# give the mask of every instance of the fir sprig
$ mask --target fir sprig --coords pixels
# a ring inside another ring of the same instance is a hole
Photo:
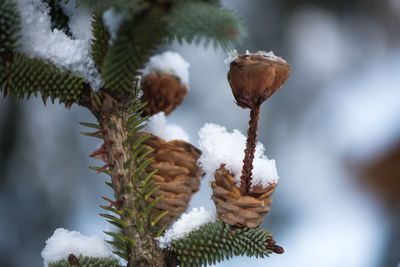
[[[120,267],[119,261],[117,259],[113,258],[105,258],[89,257],[80,255],[77,259],[78,259],[80,267]],[[50,267],[71,267],[67,259],[63,259],[56,262],[51,262],[47,265]]]
[[[198,42],[202,40],[211,41],[211,40],[225,48],[229,47],[230,43],[239,41],[244,31],[241,25],[241,21],[235,13],[231,11],[212,4],[207,3],[204,1],[188,1],[179,5],[168,15],[168,30],[171,36],[180,42],[185,41],[190,42]]]
[[[105,26],[103,20],[101,16],[95,13],[92,17],[92,25],[91,23],[92,31],[92,39],[91,54],[99,72],[103,71],[102,70],[103,61],[108,49],[110,37],[110,35]]]
[[[56,98],[57,99],[68,107],[74,103],[78,103],[81,98],[82,91],[89,86],[85,83],[83,79],[77,77],[69,71],[62,71],[52,64],[38,59],[32,59],[20,54],[14,54],[8,75],[2,75],[0,90],[3,90],[5,95],[10,95],[19,98],[28,98],[32,95],[37,96],[39,93],[45,103],[49,97],[53,103]]]
[[[217,221],[218,222],[206,224],[182,238],[172,241],[170,250],[177,258],[181,267],[196,267],[212,265],[235,256],[245,256],[263,258],[268,256],[272,253],[276,252],[274,245],[270,246],[271,235],[267,230],[260,228],[234,228],[224,223]]]

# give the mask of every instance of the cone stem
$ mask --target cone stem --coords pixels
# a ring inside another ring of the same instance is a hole
[[[245,152],[245,156],[243,161],[243,165],[241,179],[241,189],[242,193],[248,194],[250,190],[251,184],[253,165],[253,161],[255,152],[258,124],[260,113],[260,109],[261,105],[259,104],[251,109],[250,116],[249,126],[247,134],[247,139]]]

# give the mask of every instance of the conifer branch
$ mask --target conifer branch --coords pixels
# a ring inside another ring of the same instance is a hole
[[[102,214],[109,222],[119,228],[120,232],[106,232],[113,238],[109,243],[115,247],[114,253],[127,260],[130,267],[145,266],[165,266],[164,258],[154,239],[157,229],[154,222],[157,218],[153,218],[152,206],[145,197],[156,189],[152,177],[153,173],[147,173],[146,169],[151,161],[148,157],[148,152],[144,144],[149,136],[138,135],[138,131],[143,128],[142,124],[144,120],[141,116],[143,105],[138,98],[139,89],[135,88],[134,95],[130,95],[131,107],[127,108],[121,103],[104,93],[100,93],[101,100],[100,105],[93,105],[93,112],[97,117],[100,123],[100,130],[103,135],[104,143],[103,148],[106,152],[105,158],[106,164],[102,169],[108,169],[114,191],[115,200],[107,200],[111,205],[102,207],[113,214]]]
[[[226,48],[233,42],[239,41],[243,34],[243,29],[241,25],[241,21],[239,17],[231,11],[224,9],[217,5],[213,4],[205,3],[207,1],[188,1],[182,3],[175,8],[168,17],[168,31],[173,38],[176,38],[179,42],[186,41],[190,43],[194,42],[198,43],[202,40],[211,41],[211,40],[225,48]]]
[[[99,72],[103,71],[102,70],[102,67],[105,55],[106,55],[109,45],[110,35],[107,30],[103,22],[103,21],[102,17],[98,14],[94,14],[92,17],[92,36],[93,34],[91,49],[91,54]]]
[[[165,25],[160,18],[160,14],[150,13],[143,17],[128,21],[122,25],[118,32],[117,38],[108,51],[104,60],[102,73],[102,77],[105,83],[105,88],[110,91],[127,92],[131,89],[132,82],[138,74],[138,70],[141,69],[148,60],[153,52],[163,41],[165,37]]]
[[[15,3],[11,0],[0,0],[0,92],[3,87],[1,87],[7,74],[10,72],[10,66],[12,61],[13,55],[13,50],[18,47],[19,40],[20,34],[20,16],[16,8]]]
[[[79,260],[78,261],[80,267],[90,267],[94,266],[99,267],[121,267],[118,260],[114,258],[106,258],[86,257],[81,255],[75,259]],[[71,267],[70,261],[67,259],[63,259],[61,260],[56,262],[52,262],[47,266],[52,267]]]
[[[62,71],[50,63],[46,63],[42,60],[29,58],[20,54],[14,54],[11,64],[5,73],[0,74],[0,89],[5,95],[9,95],[18,98],[28,98],[32,95],[36,96],[40,94],[44,102],[49,98],[50,98],[53,103],[55,99],[59,99],[60,103],[64,103],[68,108],[74,103],[80,103],[82,94],[87,90],[89,90],[89,85],[81,78],[77,77],[69,71]]]
[[[212,265],[236,256],[244,256],[260,258],[268,257],[270,254],[275,253],[282,254],[283,250],[280,246],[276,245],[271,235],[267,230],[260,228],[234,228],[222,222],[218,221],[204,225],[180,239],[172,241],[170,251],[179,260],[179,266],[183,267],[187,266],[196,267]]]

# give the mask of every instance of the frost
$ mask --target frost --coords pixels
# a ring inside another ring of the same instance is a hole
[[[238,58],[238,54],[237,50],[233,49],[234,50],[228,51],[227,56],[228,54],[228,58],[225,59],[224,62],[228,67],[230,65],[232,61],[236,60]]]
[[[44,3],[39,0],[17,0],[17,5],[21,15],[22,37],[22,47],[20,51],[33,58],[35,57],[51,62],[61,69],[67,69],[83,78],[95,89],[101,88],[101,81],[100,76],[90,55],[90,35],[87,23],[89,12],[86,10],[77,11],[76,15],[71,15],[71,31],[77,39],[72,39],[66,35],[63,31],[55,29],[51,31],[51,20],[49,14],[49,7]],[[81,25],[84,20],[85,22]]]
[[[203,169],[208,175],[213,176],[215,171],[219,168],[221,164],[225,164],[226,168],[230,170],[235,176],[236,181],[240,183],[240,177],[243,164],[245,144],[246,144],[246,138],[239,130],[234,130],[231,133],[227,132],[226,128],[215,124],[207,123],[199,130],[199,146],[202,151],[202,154],[199,160],[199,163]],[[254,167],[253,171],[252,182],[253,186],[258,185],[266,188],[269,184],[277,182],[279,178],[276,167],[275,160],[269,160],[264,154],[265,150],[263,145],[261,143],[257,143],[254,161],[253,162]]]
[[[161,113],[156,114],[149,118],[147,124],[143,130],[146,132],[148,132],[166,140],[166,141],[177,140],[189,141],[189,136],[184,129],[179,126],[180,125],[173,124],[169,124],[166,119],[165,113],[163,112],[159,112]]]
[[[108,257],[112,257],[113,255],[110,249],[103,239],[99,237],[93,236],[91,237],[85,236],[75,231],[69,231],[62,228],[57,228],[52,236],[46,241],[46,245],[41,254],[44,261],[44,266],[46,267],[49,263],[58,261],[64,259],[68,258],[68,255],[72,253],[77,256],[81,255],[91,257],[99,257],[103,258]]]
[[[259,51],[255,54],[261,55],[269,59],[276,61],[286,62],[285,60],[280,57],[276,56],[273,51],[268,52],[264,51]]]
[[[178,53],[170,51],[165,52],[154,56],[150,58],[149,62],[147,63],[145,67],[142,71],[142,75],[144,76],[152,72],[157,71],[169,73],[178,77],[183,84],[187,85],[189,82],[189,68],[190,64],[183,59]]]
[[[182,238],[191,232],[198,229],[200,227],[205,224],[213,222],[216,220],[216,216],[215,211],[211,211],[207,210],[203,207],[198,208],[193,208],[190,212],[182,214],[180,218],[171,226],[171,228],[166,231],[164,235],[158,238],[159,244],[162,249],[166,248],[170,245],[172,241]]]
[[[277,61],[286,62],[285,60],[280,57],[276,56],[273,51],[268,52],[264,51],[259,51],[255,53],[253,54],[255,54],[263,56],[271,60]],[[228,67],[231,63],[231,62],[237,59],[239,55],[236,49],[232,50],[227,53],[228,57],[224,60],[224,62]],[[247,55],[251,55],[250,54],[249,50],[246,50],[245,54]]]

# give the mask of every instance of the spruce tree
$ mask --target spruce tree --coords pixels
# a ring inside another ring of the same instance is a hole
[[[148,117],[142,112],[146,105],[141,99],[141,83],[137,80],[137,76],[158,48],[173,41],[193,43],[213,43],[226,49],[239,40],[243,31],[242,21],[235,13],[222,7],[219,0],[76,0],[77,7],[87,7],[93,12],[91,24],[92,40],[89,52],[102,81],[99,89],[73,70],[62,68],[50,60],[30,56],[22,50],[22,36],[21,15],[14,0],[0,0],[0,91],[6,97],[26,99],[32,96],[41,97],[45,103],[49,98],[52,102],[58,101],[68,108],[75,104],[88,109],[94,115],[95,121],[81,123],[90,130],[82,134],[104,140],[104,145],[93,154],[105,157],[106,165],[91,168],[110,176],[109,185],[114,192],[115,199],[106,199],[104,218],[120,230],[113,232],[107,232],[111,238],[109,242],[114,248],[114,254],[126,260],[129,267],[150,266],[204,266],[240,255],[264,257],[272,253],[282,253],[281,248],[275,244],[269,232],[258,227],[253,228],[233,226],[219,220],[205,225],[184,237],[173,241],[168,249],[161,249],[156,240],[164,232],[167,225],[163,225],[163,218],[169,212],[153,212],[163,197],[153,197],[159,189],[154,180],[157,170],[148,172],[154,149],[150,147],[151,136],[140,134]],[[65,0],[42,0],[50,8],[51,26],[53,30],[62,31],[68,36],[72,35],[69,25],[70,18],[61,6]],[[49,264],[50,267],[67,266],[117,266],[120,262],[110,258],[96,258],[77,255],[72,260],[66,259]],[[104,20],[104,14],[111,10],[122,16],[117,32],[111,32]]]

